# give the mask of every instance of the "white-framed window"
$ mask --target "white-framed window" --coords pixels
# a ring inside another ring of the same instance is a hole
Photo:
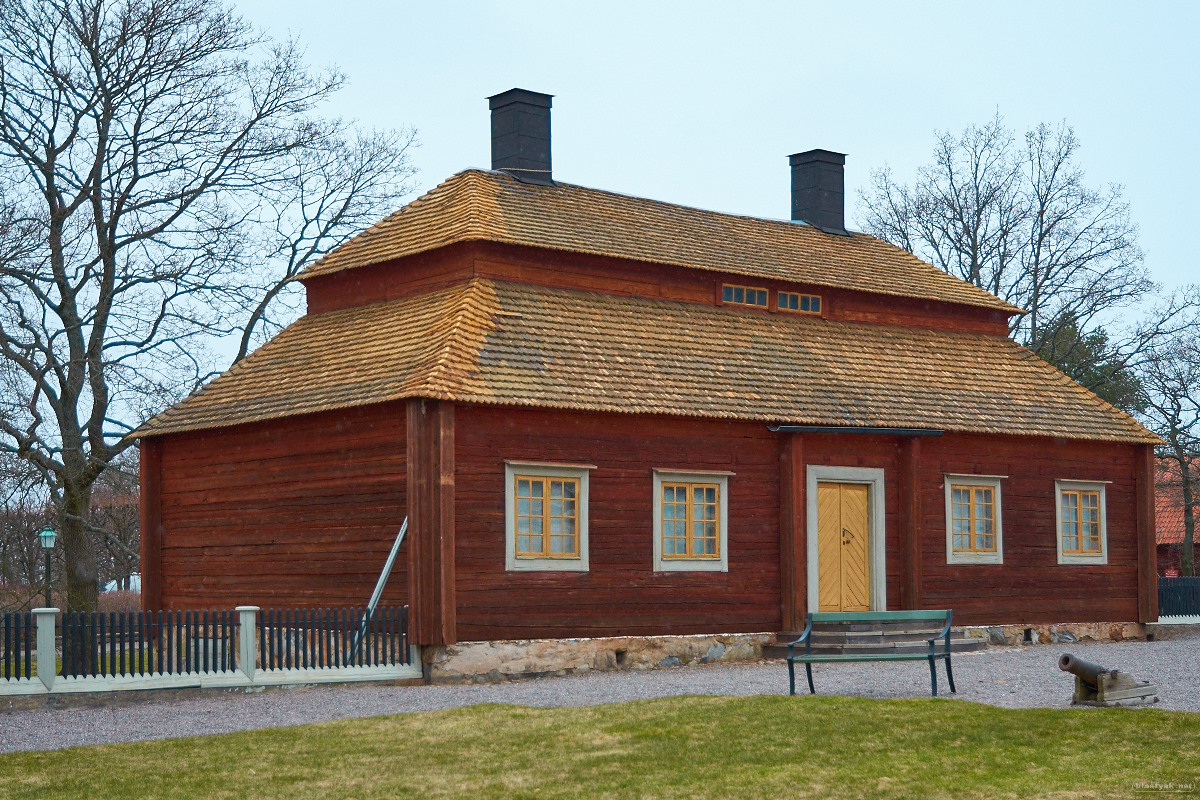
[[[589,473],[595,466],[587,465],[505,461],[506,551],[506,569],[510,571],[589,571],[588,527]]]
[[[728,572],[727,526],[728,518],[727,496],[729,472],[709,472],[654,470],[653,477],[654,500],[653,509],[653,558],[655,571],[701,571]]]
[[[1005,476],[946,474],[944,478],[945,496],[947,564],[1003,564],[1003,532],[1001,506],[1001,481]]]
[[[1069,480],[1057,480],[1055,484],[1056,532],[1058,564],[1107,564],[1105,483]]]

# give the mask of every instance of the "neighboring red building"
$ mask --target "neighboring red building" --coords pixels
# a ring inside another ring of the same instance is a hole
[[[1180,485],[1181,480],[1179,466],[1167,459],[1159,459],[1157,463],[1156,502],[1156,541],[1158,574],[1165,577],[1178,577],[1181,573],[1181,549],[1185,536],[1185,529],[1183,500]]]
[[[960,624],[1155,620],[1156,616],[1152,434],[1009,339],[1008,320],[1018,309],[873,237],[843,230],[841,155],[820,150],[792,156],[793,222],[759,219],[698,210],[551,181],[548,96],[515,90],[493,97],[493,170],[461,172],[324,258],[303,275],[309,313],[207,387],[141,427],[144,602],[150,607],[364,602],[397,529],[407,514],[411,528],[387,598],[411,603],[414,641],[425,644],[504,638],[795,630],[808,609],[953,608]]]

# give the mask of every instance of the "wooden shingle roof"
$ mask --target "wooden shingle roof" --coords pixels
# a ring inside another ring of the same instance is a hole
[[[217,427],[415,397],[482,403],[822,425],[934,428],[955,431],[1135,442],[1157,442],[1153,434],[1009,339],[984,335],[836,322],[819,318],[765,314],[712,306],[546,288],[476,279],[466,284],[424,295],[304,317],[193,396],[145,423],[135,437]]]
[[[551,186],[524,184],[502,172],[467,170],[454,176],[321,259],[302,274],[302,280],[411,255],[463,241],[481,240],[613,257],[891,295],[943,301],[1018,313],[1019,309],[969,283],[949,275],[886,242],[865,234],[836,235],[799,223],[724,214],[561,183]]]

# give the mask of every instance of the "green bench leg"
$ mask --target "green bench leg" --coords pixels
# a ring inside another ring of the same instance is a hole
[[[793,662],[789,660],[788,662],[789,678],[789,694],[793,696],[795,695],[795,683],[794,666]]]
[[[928,660],[931,673],[932,696],[937,697],[937,687],[936,668],[935,666],[936,662],[935,658],[931,656]]]
[[[951,692],[956,694],[956,689],[953,677],[951,663],[951,656],[948,654],[945,660],[948,680]]]
[[[815,690],[812,677],[811,663],[806,662],[805,664],[809,688],[810,688],[810,694],[815,694]]]

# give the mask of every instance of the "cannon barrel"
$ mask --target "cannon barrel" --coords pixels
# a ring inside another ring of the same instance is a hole
[[[1111,672],[1096,664],[1079,659],[1068,653],[1061,656],[1059,660],[1059,668],[1064,671],[1072,673],[1091,686],[1097,686],[1100,674]]]

